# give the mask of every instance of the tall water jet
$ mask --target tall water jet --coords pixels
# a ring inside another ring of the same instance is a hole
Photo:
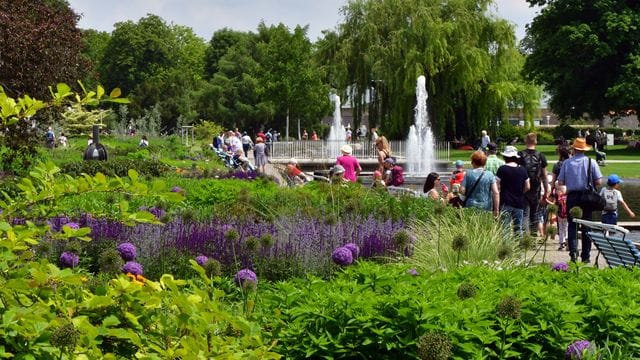
[[[340,148],[346,141],[346,132],[345,128],[342,123],[341,110],[341,101],[339,96],[333,93],[330,97],[334,104],[333,122],[329,132],[328,145],[328,154],[329,158],[337,158],[340,154]]]
[[[416,176],[425,176],[433,171],[435,162],[435,140],[430,125],[429,116],[427,108],[427,101],[428,95],[426,89],[426,78],[422,75],[417,78],[416,94],[417,102],[415,109],[414,122],[410,129],[407,141],[406,158],[406,173]]]

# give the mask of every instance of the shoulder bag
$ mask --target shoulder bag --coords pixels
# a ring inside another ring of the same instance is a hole
[[[595,185],[591,177],[591,163],[592,159],[588,158],[587,181],[587,189],[581,194],[580,199],[580,204],[585,207],[593,211],[602,211],[606,205],[606,201],[596,190]]]

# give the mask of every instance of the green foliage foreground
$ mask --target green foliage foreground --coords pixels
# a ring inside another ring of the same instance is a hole
[[[640,290],[640,271],[623,269],[601,270],[572,265],[568,272],[554,271],[547,265],[530,268],[519,267],[498,271],[483,267],[468,267],[452,272],[413,275],[402,265],[359,263],[331,281],[323,281],[317,278],[299,279],[277,284],[261,294],[260,314],[265,330],[279,342],[275,350],[289,358],[406,359],[419,357],[425,359],[464,359],[563,359],[567,346],[577,340],[588,340],[596,344],[601,359],[627,359],[640,357],[640,337],[637,331],[639,324],[637,295]]]

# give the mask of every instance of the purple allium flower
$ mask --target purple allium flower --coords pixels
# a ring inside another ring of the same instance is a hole
[[[137,253],[135,245],[127,242],[119,245],[118,245],[117,249],[121,257],[124,261],[132,261],[136,259]]]
[[[153,207],[148,210],[151,214],[153,214],[157,219],[161,219],[165,214],[165,210],[162,209],[157,207]]]
[[[72,268],[77,266],[79,262],[79,256],[71,252],[63,252],[60,257],[60,265],[64,268]]]
[[[195,260],[198,265],[203,266],[208,262],[208,257],[203,255],[199,255],[201,256],[197,256]]]
[[[575,342],[568,346],[565,355],[565,359],[582,359],[585,351],[589,352],[593,351],[592,345],[589,341],[585,340],[580,340]]]
[[[234,282],[239,286],[243,288],[252,287],[256,287],[258,280],[256,274],[252,270],[248,269],[243,269],[238,271],[234,277]]]
[[[186,193],[184,189],[178,186],[174,186],[171,190],[171,192],[178,193],[185,195]]]
[[[407,270],[407,273],[414,276],[418,276],[419,275],[418,271],[414,268]]]
[[[69,222],[65,224],[63,225],[65,225],[72,229],[76,229],[76,230],[80,228],[80,225],[78,223],[74,222]]]
[[[359,255],[360,251],[360,249],[358,245],[354,243],[348,243],[343,246],[351,251],[353,260],[357,259]]]
[[[566,272],[569,270],[569,267],[567,263],[563,262],[558,262],[553,265],[552,268],[553,271]]]
[[[134,261],[128,261],[123,265],[122,269],[123,273],[127,274],[128,273],[135,275],[142,275],[143,273],[143,269],[142,265]]]
[[[345,247],[339,247],[334,250],[332,254],[332,260],[337,264],[341,266],[345,266],[349,265],[353,263],[353,256],[351,250]]]

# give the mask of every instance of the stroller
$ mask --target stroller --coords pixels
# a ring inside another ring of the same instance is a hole
[[[245,172],[254,172],[256,171],[256,167],[250,162],[248,158],[243,155],[243,150],[238,150],[235,155],[234,154],[231,158],[232,166],[230,166],[234,169],[240,169]]]

